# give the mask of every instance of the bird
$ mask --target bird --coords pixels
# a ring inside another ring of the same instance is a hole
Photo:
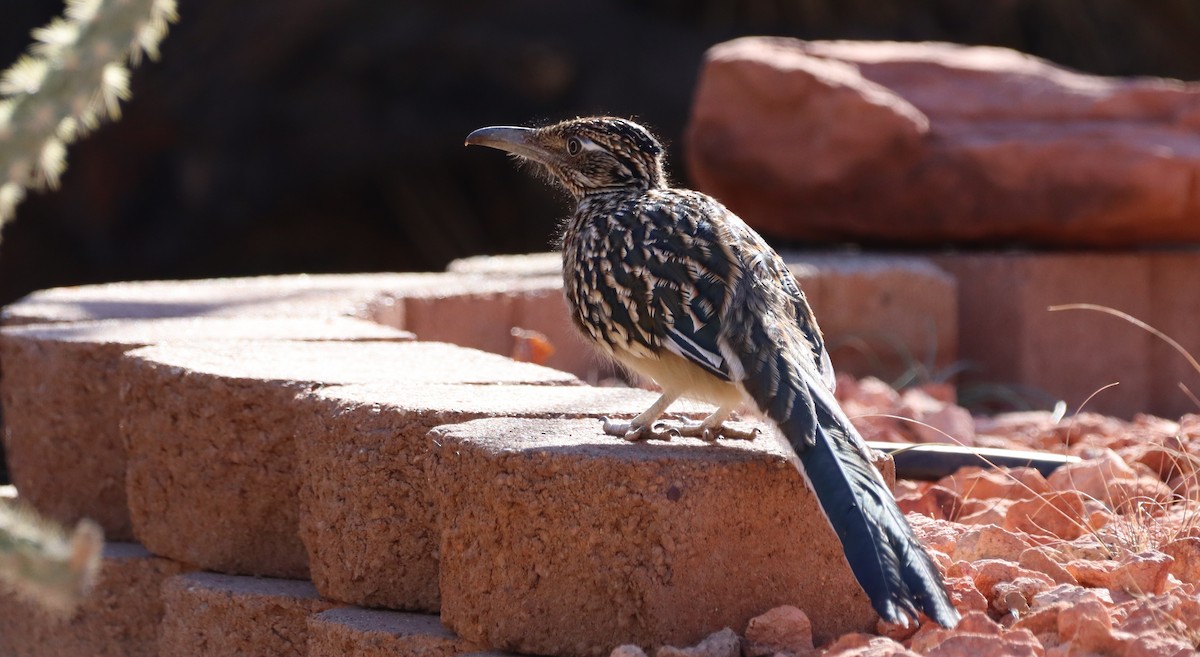
[[[471,131],[464,143],[503,150],[567,192],[576,207],[561,227],[564,293],[573,324],[601,353],[660,387],[661,395],[647,410],[625,423],[604,419],[603,432],[633,440],[684,435],[709,439],[754,437],[725,424],[735,411],[745,407],[774,424],[794,453],[793,462],[817,498],[825,518],[838,536],[851,570],[882,620],[907,627],[920,622],[920,612],[943,627],[954,627],[959,618],[935,563],[918,541],[879,471],[872,465],[871,452],[834,397],[835,377],[821,331],[802,290],[782,259],[757,232],[710,195],[668,185],[663,144],[647,129],[631,120],[612,116],[578,117],[539,127],[493,126]],[[713,403],[718,409],[701,422],[669,427],[659,420],[680,396]]]

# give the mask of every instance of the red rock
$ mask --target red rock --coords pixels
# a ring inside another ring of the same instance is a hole
[[[610,654],[610,657],[647,657],[646,653],[641,647],[634,645],[627,644],[616,647]]]
[[[1122,480],[1135,480],[1138,474],[1131,468],[1111,449],[1105,449],[1101,456],[1084,460],[1078,463],[1066,464],[1056,469],[1046,480],[1054,490],[1075,490],[1103,501],[1108,500],[1108,490],[1111,482]]]
[[[741,652],[739,638],[734,631],[728,628],[724,629],[709,636],[695,646],[684,648],[678,648],[670,646],[663,646],[656,651],[655,657],[739,657]]]
[[[857,633],[850,633],[842,636],[835,642],[827,647],[823,657],[922,657],[917,653],[909,650],[899,643],[889,638]]]
[[[1005,519],[1004,528],[1038,535],[1051,536],[1069,540],[1076,538],[1088,529],[1082,496],[1073,490],[1053,493],[1049,493],[1014,503],[1009,509]]]
[[[1002,498],[1014,500],[1028,499],[1048,492],[1050,488],[1042,474],[1033,468],[1007,468],[996,470],[987,470],[976,467],[964,467],[951,476],[943,478],[938,484],[958,493],[965,499],[977,499]]]
[[[911,389],[904,392],[900,405],[897,411],[899,415],[916,420],[906,426],[917,442],[926,443],[947,443],[967,445],[973,444],[975,435],[974,419],[966,409],[934,398],[919,390]]]
[[[1049,556],[1045,547],[1033,547],[1022,552],[1018,559],[1018,563],[1021,567],[1040,572],[1050,577],[1058,584],[1077,584],[1074,576],[1059,563]]]
[[[1024,629],[1006,630],[981,612],[972,612],[964,616],[957,627],[952,630],[936,628],[918,633],[912,641],[911,649],[929,657],[976,657],[983,655],[1005,657],[1042,656],[1042,647],[1032,632]]]
[[[687,169],[700,188],[719,197],[761,231],[800,240],[869,240],[915,243],[1022,241],[1076,247],[1200,241],[1200,227],[1191,220],[1200,210],[1187,182],[1199,172],[1200,87],[1170,81],[1103,78],[1072,72],[1012,50],[933,43],[813,42],[751,36],[710,48],[698,83],[687,137]]]
[[[976,561],[983,559],[998,559],[1015,562],[1030,546],[1029,542],[1017,534],[994,525],[975,526],[960,537],[952,557],[957,560]]]
[[[944,520],[951,519],[957,519],[961,515],[963,502],[960,496],[956,493],[943,487],[934,485],[914,496],[905,497],[897,496],[897,503],[903,513],[914,513],[931,518]]]
[[[1156,551],[1126,556],[1122,561],[1104,560],[1077,560],[1069,562],[1066,567],[1082,586],[1108,589],[1114,591],[1123,591],[1136,595],[1143,595],[1162,592],[1167,582],[1167,578],[1173,559],[1166,555]]]
[[[949,574],[953,576],[959,572],[972,578],[976,587],[988,602],[992,609],[1004,614],[1012,607],[1004,597],[1013,592],[1017,592],[1028,602],[1038,593],[1049,589],[1056,584],[1050,577],[1042,573],[1022,568],[1010,562],[993,559],[985,559],[972,563],[960,561],[955,563]]]
[[[947,554],[954,553],[956,542],[969,529],[958,523],[942,520],[933,519],[911,513],[907,518],[917,538],[927,549]]]
[[[1192,537],[1185,537],[1174,540],[1162,547],[1162,552],[1171,557],[1173,561],[1169,567],[1169,572],[1182,582],[1195,584],[1200,583],[1200,538]]]
[[[968,576],[947,577],[945,581],[953,604],[962,614],[974,611],[988,611],[988,601],[976,586],[974,580]]]
[[[968,500],[963,503],[956,521],[965,525],[985,526],[992,525],[1003,525],[1005,517],[1009,508],[1016,501],[1006,499],[991,498],[983,500]]]
[[[744,635],[746,643],[744,654],[748,657],[755,657],[773,654],[777,652],[789,652],[794,654],[813,649],[813,643],[811,622],[804,612],[793,606],[780,606],[750,620]]]

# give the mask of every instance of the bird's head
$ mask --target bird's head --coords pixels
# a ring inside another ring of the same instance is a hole
[[[479,145],[499,149],[539,165],[577,200],[591,193],[627,190],[644,190],[667,186],[663,170],[663,147],[644,127],[628,120],[610,117],[590,117],[573,119],[540,128],[501,126],[480,128],[466,137],[466,145]]]

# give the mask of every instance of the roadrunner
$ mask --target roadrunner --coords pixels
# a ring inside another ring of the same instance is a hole
[[[641,125],[616,117],[573,119],[543,128],[487,127],[471,132],[465,144],[497,148],[534,164],[570,194],[577,205],[562,234],[564,290],[574,324],[599,350],[634,372],[654,380],[662,389],[661,399],[629,422],[604,421],[604,431],[633,440],[679,434],[707,439],[752,437],[723,425],[733,411],[748,404],[778,426],[797,456],[797,467],[815,493],[827,519],[838,536],[852,570],[880,617],[907,627],[922,612],[944,627],[953,627],[959,620],[935,565],[914,536],[879,472],[872,465],[867,447],[835,400],[833,373],[821,334],[805,296],[782,260],[758,234],[713,198],[698,192],[667,187],[661,144]],[[719,409],[703,421],[668,429],[659,420],[670,404],[682,395],[716,404]]]

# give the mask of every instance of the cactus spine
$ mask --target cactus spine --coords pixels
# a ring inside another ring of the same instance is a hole
[[[129,99],[129,67],[138,65],[143,52],[154,60],[169,23],[177,20],[175,0],[68,0],[64,15],[33,31],[34,45],[12,67],[0,74],[0,225],[12,217],[27,188],[56,187],[66,164],[66,145],[97,127],[102,120],[119,118],[119,101]]]
[[[30,510],[21,507],[10,500],[0,499],[0,589],[7,588],[53,613],[65,614],[73,610],[91,589],[98,571],[103,541],[102,531],[94,522],[82,520],[70,535],[56,525],[40,519]]]

